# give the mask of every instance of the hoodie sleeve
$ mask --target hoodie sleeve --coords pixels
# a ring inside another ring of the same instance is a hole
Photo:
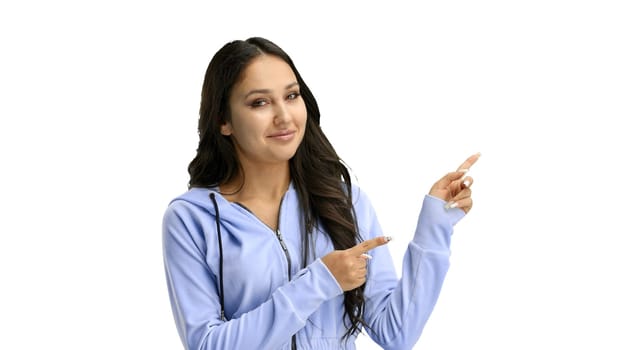
[[[163,221],[163,249],[165,269],[170,300],[179,334],[186,349],[277,349],[288,343],[293,335],[305,325],[307,319],[325,301],[342,294],[342,290],[321,260],[317,260],[294,276],[290,282],[276,289],[270,298],[256,308],[238,318],[226,321],[220,320],[220,308],[217,275],[211,271],[205,261],[206,243],[200,230],[194,224],[196,215],[186,204],[174,203],[166,210]]]
[[[464,216],[464,212],[459,208],[446,210],[444,201],[426,194],[423,203],[414,237],[408,245],[403,260],[401,280],[397,278],[395,270],[388,248],[384,245],[371,251],[373,258],[369,263],[367,284],[365,292],[367,297],[365,312],[365,319],[370,327],[366,329],[371,338],[384,349],[411,349],[418,340],[438,298],[449,265],[450,241],[454,225]],[[362,232],[366,232],[371,236],[378,236],[383,234],[372,206],[363,194],[360,200],[359,208],[364,214],[359,214],[359,224]]]

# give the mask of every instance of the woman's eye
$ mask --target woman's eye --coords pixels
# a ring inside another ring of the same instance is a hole
[[[251,106],[254,107],[259,107],[263,106],[267,104],[267,101],[264,99],[260,99],[252,102]]]
[[[297,92],[292,92],[294,93],[290,93],[287,97],[288,100],[293,100],[300,96],[301,95]]]

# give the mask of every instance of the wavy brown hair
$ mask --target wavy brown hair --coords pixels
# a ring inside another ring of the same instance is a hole
[[[320,112],[315,98],[297,70],[292,60],[282,49],[272,42],[263,38],[255,37],[244,41],[238,40],[227,43],[215,54],[208,66],[203,83],[199,116],[199,144],[196,156],[189,164],[190,187],[214,187],[231,180],[242,170],[231,138],[220,133],[220,126],[229,121],[231,116],[228,100],[233,87],[237,82],[242,72],[255,57],[264,54],[279,57],[289,65],[295,74],[307,112],[305,133],[300,145],[295,154],[289,162],[291,177],[299,198],[303,213],[303,266],[307,265],[311,233],[321,226],[330,238],[335,249],[349,249],[361,241],[356,224],[352,203],[352,187],[349,172],[320,127]],[[343,339],[356,334],[366,324],[363,319],[365,305],[364,292],[364,285],[344,293],[344,312],[343,319],[347,329]]]

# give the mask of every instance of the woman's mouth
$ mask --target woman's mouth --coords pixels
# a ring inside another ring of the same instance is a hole
[[[292,130],[282,130],[284,131],[279,131],[268,135],[268,139],[269,138],[281,141],[287,141],[291,140],[294,136],[296,131]]]

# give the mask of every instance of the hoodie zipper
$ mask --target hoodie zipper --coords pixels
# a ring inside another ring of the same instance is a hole
[[[282,204],[285,196],[283,196],[279,204],[279,208],[277,216],[277,226],[275,230],[274,230],[262,221],[249,209],[241,203],[236,203],[246,210],[258,219],[258,221],[262,222],[269,230],[274,232],[277,238],[286,258],[287,262],[288,277],[288,281],[291,281],[291,258],[287,247],[282,235],[280,231],[280,217]],[[292,342],[291,349],[296,350],[297,348],[296,341],[296,337],[295,333],[292,337]]]
[[[275,233],[278,239],[286,258],[288,267],[288,280],[291,281],[291,258],[287,247],[284,240],[277,223],[277,228],[275,231]],[[292,344],[291,348],[292,350],[296,350],[297,349],[296,342],[296,336],[295,333],[292,337]],[[280,207],[279,209],[279,215],[280,213]]]
[[[291,280],[291,258],[288,250],[281,233],[278,227],[275,231],[275,233],[283,250],[285,254],[288,265],[288,280]]]
[[[281,199],[277,216],[277,226],[275,231],[274,231],[281,246],[282,250],[283,250],[287,261],[288,273],[288,281],[291,281],[291,258],[289,252],[282,235],[280,229],[280,217],[282,204],[285,196],[285,194]],[[292,337],[292,341],[291,348],[293,350],[297,350],[296,339],[295,333]]]

